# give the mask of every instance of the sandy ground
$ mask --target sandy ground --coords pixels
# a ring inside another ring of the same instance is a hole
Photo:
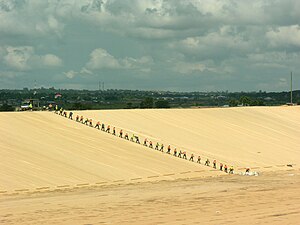
[[[0,120],[0,156],[0,224],[191,224],[297,224],[300,219],[300,173],[299,169],[300,157],[300,107],[263,107],[262,108],[149,110],[82,111],[78,113],[111,125],[143,137],[147,137],[154,141],[175,146],[180,149],[231,164],[235,165],[236,169],[248,165],[262,173],[258,176],[229,175],[209,167],[168,155],[125,140],[49,112],[1,113]],[[288,168],[286,164],[294,164]]]
[[[45,187],[53,188],[66,185],[81,186],[101,184],[105,182],[111,183],[116,182],[131,182],[143,180],[157,180],[167,177],[172,180],[178,177],[183,177],[212,175],[209,168],[205,166],[179,159],[114,136],[49,112],[27,112],[25,113],[1,113],[0,120],[0,141],[1,145],[0,152],[1,156],[0,167],[0,191],[10,191],[19,190],[30,191]],[[215,171],[213,175],[221,174],[221,172]]]
[[[300,107],[283,107],[253,107],[231,108],[182,109],[160,110],[125,110],[103,111],[83,111],[75,113],[115,126],[119,129],[123,128],[142,137],[147,137],[153,141],[173,145],[171,146],[197,155],[201,155],[204,159],[208,157],[227,164],[232,165],[236,168],[241,167],[260,167],[259,171],[265,167],[269,167],[280,168],[280,165],[293,164],[300,164]]]
[[[267,172],[257,177],[227,176],[186,180],[165,181],[145,183],[137,183],[130,185],[118,185],[102,187],[93,187],[70,190],[17,195],[18,196],[1,196],[0,201],[0,224],[47,224],[94,224],[183,224],[293,224],[299,224],[300,216],[300,170],[288,171]]]

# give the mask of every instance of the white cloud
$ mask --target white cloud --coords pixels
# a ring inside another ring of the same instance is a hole
[[[79,73],[72,70],[71,70],[67,72],[64,72],[64,74],[67,78],[71,79],[75,77],[75,76]]]
[[[14,47],[10,46],[6,48],[7,54],[4,56],[4,60],[5,64],[12,68],[16,69],[20,71],[24,71],[30,69],[29,61],[33,54],[34,54],[34,50],[33,47],[29,46]]]
[[[35,54],[35,52],[34,47],[30,46],[9,46],[5,48],[5,54],[3,58],[4,59],[4,63],[11,68],[20,71],[26,71],[35,69],[40,68],[45,68],[61,66],[62,64],[62,60],[58,57],[55,55],[51,54],[41,55]]]
[[[120,65],[117,59],[116,59],[111,55],[105,50],[105,49],[100,48],[93,50],[93,51],[90,55],[90,59],[89,61],[86,65],[87,68],[95,70],[96,69],[101,69],[105,68],[114,69],[120,68]]]
[[[55,67],[60,66],[62,65],[62,61],[58,56],[51,54],[47,54],[43,56],[41,56],[41,58],[43,65],[51,67]]]
[[[266,38],[270,41],[270,45],[276,47],[281,46],[285,46],[289,45],[296,46],[300,47],[300,26],[298,25],[294,25],[290,26],[283,26],[279,27],[269,30],[266,34]]]
[[[90,55],[90,59],[86,64],[86,66],[82,68],[82,71],[87,73],[91,73],[90,69],[91,70],[112,69],[137,69],[143,71],[150,71],[150,66],[153,62],[152,58],[148,56],[143,56],[140,58],[134,58],[130,57],[120,58],[119,59],[113,56],[104,49],[100,48],[93,50],[91,54]],[[86,70],[89,69],[88,71]]]

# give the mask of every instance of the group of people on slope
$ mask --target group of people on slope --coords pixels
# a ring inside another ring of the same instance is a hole
[[[102,131],[104,131],[108,133],[111,133],[111,128],[109,124],[105,129],[105,124],[103,123],[101,124],[98,120],[94,127],[92,119],[86,118],[82,116],[77,115],[75,119],[77,123],[78,122],[84,124],[88,126],[96,128]],[[172,154],[171,151],[171,145],[168,145],[166,153],[187,160],[187,155],[186,151],[177,150],[175,147]],[[159,151],[164,152],[164,145],[157,142],[154,149],[154,147],[152,141],[145,138],[143,144],[143,146],[151,148]],[[124,134],[123,129],[120,129],[118,137],[126,139],[136,143],[141,144],[138,136],[133,134],[132,135],[129,140],[129,137],[128,133]],[[235,173],[234,172],[234,167],[232,166],[228,169],[227,165],[220,162],[219,165],[219,170],[231,174]],[[59,111],[56,107],[55,113],[59,113],[59,115],[63,116],[72,120],[73,120],[73,112],[69,112],[69,116],[68,116],[66,111],[64,111],[61,107]],[[214,159],[212,168],[217,169],[217,161],[215,160]],[[194,162],[194,154],[192,153],[189,158],[189,162],[190,161]],[[204,164],[206,166],[210,166],[210,160],[207,158]],[[116,129],[114,126],[112,129],[112,135],[116,135]],[[200,164],[201,164],[201,156],[198,156],[197,160],[196,162]]]

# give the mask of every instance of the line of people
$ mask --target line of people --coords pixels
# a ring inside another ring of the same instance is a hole
[[[116,128],[114,126],[111,131],[111,128],[109,124],[106,128],[104,123],[101,124],[99,120],[96,123],[94,127],[93,122],[93,120],[88,118],[84,118],[83,116],[76,115],[75,121],[86,125],[100,130],[111,134],[117,136],[116,132]],[[166,152],[166,154],[168,154],[187,160],[187,155],[186,151],[176,150],[178,149],[174,148],[172,153],[171,145],[168,145]],[[143,142],[143,146],[148,147],[152,149],[164,152],[164,144],[160,144],[157,142],[154,147],[152,141],[145,138]],[[141,144],[138,136],[133,134],[132,135],[129,140],[129,135],[126,131],[124,134],[123,129],[120,129],[119,132],[118,137],[126,139],[136,143]],[[219,164],[219,168],[218,168],[220,171],[224,171],[226,173],[233,174],[234,172],[234,167],[232,166],[228,167],[227,165],[220,162]],[[73,120],[73,112],[69,112],[69,115],[67,115],[67,112],[61,108],[60,108],[59,112],[56,108],[55,113],[70,119]],[[217,169],[217,161],[213,159],[212,168]],[[206,166],[211,166],[210,162],[211,161],[207,158],[204,164]],[[189,161],[194,162],[194,154],[192,153],[189,158]],[[197,159],[196,163],[201,164],[201,156],[198,156]]]

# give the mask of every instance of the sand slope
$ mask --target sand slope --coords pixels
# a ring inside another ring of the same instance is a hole
[[[26,112],[24,113],[1,113],[0,120],[0,141],[1,145],[0,152],[1,157],[0,166],[0,190],[10,190],[24,188],[30,189],[42,186],[50,186],[71,184],[72,185],[83,183],[108,182],[119,180],[128,180],[138,178],[146,178],[150,176],[159,176],[157,179],[165,174],[171,173],[178,174],[185,171],[204,170],[209,170],[209,168],[172,157],[157,151],[151,150],[136,144],[114,136],[83,125],[49,112]]]
[[[272,169],[281,168],[275,166],[290,164],[300,164],[300,107],[253,107],[231,108],[194,109],[146,110],[120,110],[98,111],[80,111],[78,114],[93,118],[105,123],[110,124],[156,141],[162,142],[201,156],[204,158],[208,157],[238,167],[248,166],[255,167],[274,166]]]

